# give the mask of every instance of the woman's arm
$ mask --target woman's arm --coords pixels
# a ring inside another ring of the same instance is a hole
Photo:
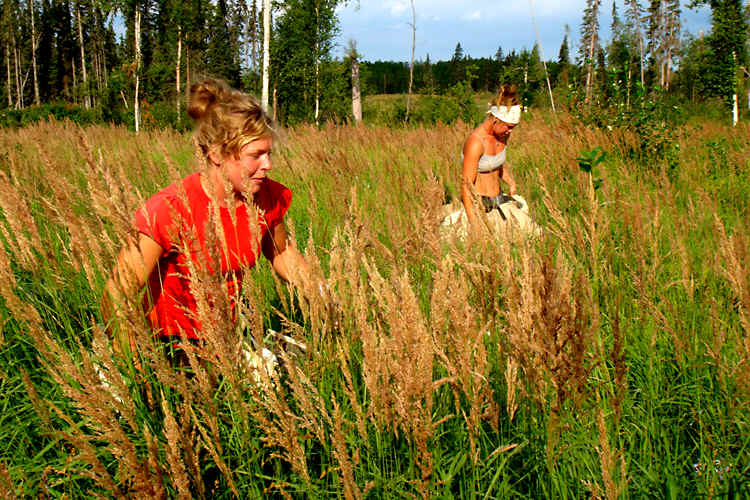
[[[461,191],[461,198],[467,217],[469,223],[473,226],[477,220],[477,216],[472,198],[472,188],[477,179],[478,171],[478,163],[483,151],[481,141],[474,136],[470,136],[466,141],[464,145],[463,152],[464,157],[463,161]]]
[[[512,176],[512,173],[509,166],[507,162],[502,166],[501,176],[501,180],[508,184],[509,188],[509,193],[512,197],[516,192],[516,184]]]
[[[298,287],[305,288],[309,283],[310,270],[308,265],[300,253],[289,241],[288,234],[283,222],[281,222],[273,227],[270,231],[263,239],[262,245],[263,253],[270,262],[274,270],[280,278]]]
[[[145,285],[163,252],[162,247],[149,237],[143,234],[139,233],[137,241],[132,242],[121,250],[106,286],[101,302],[101,312],[110,336],[115,330],[114,349],[121,355],[130,352],[134,352],[136,348],[134,337],[130,331],[125,332],[118,328],[113,330],[110,325],[113,319],[118,316],[121,307],[125,305],[128,300],[134,298]]]

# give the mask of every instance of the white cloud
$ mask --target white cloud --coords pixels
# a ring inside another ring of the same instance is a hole
[[[530,1],[538,24],[544,52],[547,59],[554,59],[565,33],[564,26],[569,24],[571,31],[570,45],[575,46],[586,0],[523,0],[499,2],[495,0],[414,0],[417,19],[417,53],[429,53],[433,60],[450,58],[456,43],[460,42],[465,51],[475,57],[492,56],[500,45],[506,51],[532,47],[537,39],[531,15]],[[411,0],[361,0],[350,3],[339,12],[342,30],[341,39],[353,38],[360,42],[359,48],[368,58],[397,60],[405,58],[411,43]],[[602,8],[600,22],[603,39],[608,39],[609,13],[610,6]],[[685,9],[683,15],[685,26],[695,33],[697,21],[691,19],[692,11]],[[701,13],[693,16],[703,19],[702,24],[710,25],[710,9],[704,8]]]
[[[409,7],[409,3],[405,0],[390,0],[385,3],[385,7],[389,10],[390,15],[395,17],[399,17],[405,13]]]
[[[466,14],[462,17],[466,20],[478,20],[482,18],[481,12],[480,10],[476,10],[472,12]]]

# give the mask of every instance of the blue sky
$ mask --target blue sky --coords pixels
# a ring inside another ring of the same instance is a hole
[[[460,42],[465,54],[475,57],[493,57],[500,45],[505,53],[511,50],[531,49],[537,40],[531,14],[530,1],[536,17],[545,59],[556,59],[565,33],[565,24],[569,25],[571,32],[571,54],[576,54],[580,23],[586,0],[415,0],[417,32],[415,58],[423,61],[428,53],[432,61],[450,59],[456,46]],[[409,61],[412,36],[411,30],[412,14],[409,0],[359,0],[351,0],[347,6],[339,9],[341,31],[335,56],[341,56],[350,39],[355,40],[364,60],[380,60]],[[683,1],[683,30],[697,35],[699,30],[710,31],[710,9],[690,10]],[[602,0],[600,24],[602,39],[608,40],[611,20],[612,0]],[[620,18],[624,16],[624,4],[621,0],[616,4]]]

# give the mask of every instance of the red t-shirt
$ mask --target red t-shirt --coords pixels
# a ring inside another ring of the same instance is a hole
[[[136,214],[135,223],[137,230],[151,238],[162,247],[163,253],[148,281],[148,293],[144,299],[144,309],[151,325],[161,337],[186,337],[192,339],[200,339],[201,324],[197,319],[196,299],[190,289],[192,268],[215,274],[212,263],[220,259],[222,275],[225,279],[229,301],[233,304],[242,278],[242,270],[252,268],[261,252],[261,241],[271,228],[282,222],[284,215],[290,206],[292,194],[288,188],[268,178],[264,181],[254,200],[258,210],[257,222],[251,219],[253,209],[241,204],[231,212],[226,206],[218,209],[222,227],[218,229],[216,208],[202,187],[199,174],[195,173],[155,194]]]

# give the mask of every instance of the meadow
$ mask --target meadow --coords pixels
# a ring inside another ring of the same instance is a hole
[[[749,498],[750,492],[750,126],[695,119],[674,128],[587,126],[572,115],[529,111],[513,133],[508,154],[519,187],[543,233],[535,237],[485,232],[463,240],[441,232],[443,205],[456,197],[460,187],[459,150],[472,126],[463,124],[393,129],[375,126],[302,126],[282,132],[271,175],[295,192],[286,224],[311,265],[314,285],[297,291],[277,281],[265,261],[246,274],[236,329],[219,279],[201,273],[194,289],[209,330],[205,346],[191,354],[191,370],[175,369],[146,327],[138,300],[122,309],[116,328],[127,328],[138,337],[143,370],[114,354],[103,327],[98,303],[116,253],[132,234],[132,215],[151,194],[197,168],[189,135],[164,130],[133,134],[124,128],[53,122],[0,132],[0,281],[2,328],[0,339],[0,497],[102,498],[329,498]],[[269,328],[306,342],[306,354],[278,354],[284,361],[273,375],[237,368],[238,335],[269,343]],[[102,384],[95,367],[108,373],[109,387]]]

